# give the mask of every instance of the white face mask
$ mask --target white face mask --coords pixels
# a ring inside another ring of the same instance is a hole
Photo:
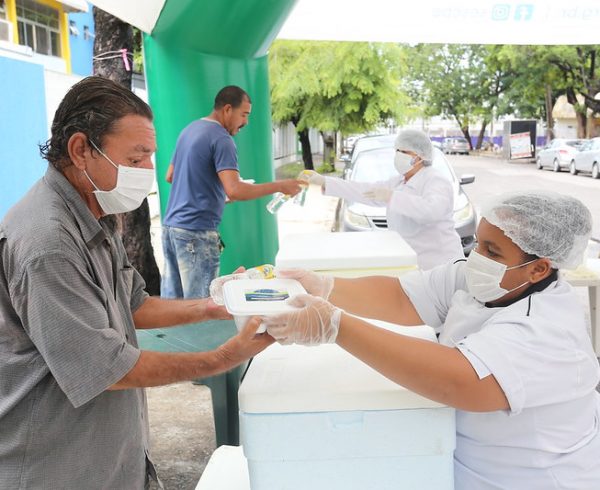
[[[154,169],[134,168],[116,164],[105,154],[89,139],[92,146],[109,162],[117,169],[117,182],[115,188],[109,191],[103,191],[99,189],[84,170],[84,173],[95,189],[94,193],[102,210],[107,214],[115,214],[127,212],[137,209],[148,195],[152,187],[154,179]]]
[[[472,250],[467,259],[465,273],[468,290],[471,295],[480,302],[484,303],[496,300],[511,292],[515,291],[529,282],[527,281],[513,289],[509,290],[504,289],[500,285],[506,271],[522,267],[535,261],[535,259],[519,265],[511,267],[493,260],[480,254]]]
[[[418,157],[412,157],[398,150],[397,150],[395,154],[394,165],[399,174],[403,175],[407,173],[412,167],[415,163]]]

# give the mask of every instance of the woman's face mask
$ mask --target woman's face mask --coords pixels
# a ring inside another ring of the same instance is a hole
[[[473,250],[467,259],[465,272],[468,291],[474,298],[483,303],[494,301],[528,284],[529,280],[510,290],[503,289],[500,285],[506,271],[522,267],[534,262],[537,258],[522,264],[510,267],[504,264],[495,261]]]
[[[394,165],[399,174],[403,175],[407,173],[417,161],[419,157],[413,157],[399,150],[396,150],[394,162]]]
[[[127,212],[137,209],[148,195],[152,187],[154,179],[154,169],[149,169],[129,167],[122,165],[117,165],[90,140],[90,144],[109,162],[117,169],[117,182],[115,188],[109,191],[104,191],[100,190],[84,170],[84,173],[95,189],[94,193],[102,210],[107,214],[115,214]]]

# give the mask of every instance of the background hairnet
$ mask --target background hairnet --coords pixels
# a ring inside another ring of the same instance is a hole
[[[432,165],[432,160],[433,148],[429,138],[423,131],[409,129],[407,130],[400,131],[395,141],[395,150],[405,150],[412,151],[422,158],[425,165]]]
[[[592,227],[592,219],[590,211],[581,201],[572,197],[550,192],[531,191],[505,194],[492,198],[482,210],[482,217],[499,228],[520,248],[526,253],[550,259],[553,267],[571,269],[576,267],[582,262],[584,253],[588,243]]]

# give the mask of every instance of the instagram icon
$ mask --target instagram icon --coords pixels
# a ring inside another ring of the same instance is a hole
[[[510,11],[511,9],[510,4],[495,4],[492,8],[491,16],[493,21],[505,21],[509,19],[510,15]]]

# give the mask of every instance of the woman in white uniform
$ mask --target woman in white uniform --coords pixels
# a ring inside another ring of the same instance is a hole
[[[416,252],[419,267],[424,270],[464,257],[460,238],[454,227],[453,215],[454,203],[454,195],[452,185],[444,175],[431,166],[433,149],[430,139],[425,133],[417,130],[406,130],[399,133],[395,142],[395,157],[394,164],[399,175],[389,180],[372,183],[354,182],[337,178],[324,177],[314,171],[309,174],[309,182],[322,186],[324,194],[376,206],[386,205],[388,229],[398,232]]]
[[[600,489],[600,394],[595,390],[600,378],[599,366],[588,335],[583,310],[573,288],[560,277],[559,268],[573,268],[581,261],[591,230],[591,214],[579,200],[558,194],[532,193],[501,196],[485,209],[478,230],[478,245],[468,258],[423,272],[419,271],[398,278],[372,277],[340,280],[296,269],[280,275],[297,278],[311,295],[298,296],[291,301],[301,308],[294,313],[263,319],[269,333],[280,342],[310,345],[335,342],[391,379],[424,396],[457,409],[457,445],[455,453],[455,488],[461,490],[503,489],[507,490]],[[438,344],[380,329],[347,313],[408,325],[429,324],[440,333]]]

